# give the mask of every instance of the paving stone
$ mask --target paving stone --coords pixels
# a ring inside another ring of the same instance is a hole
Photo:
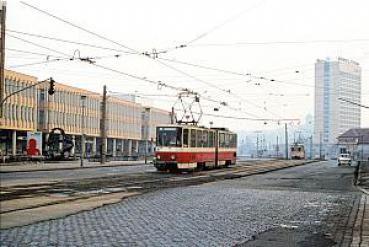
[[[20,227],[13,228],[1,231],[0,241],[2,246],[29,246],[33,244],[37,246],[232,246],[252,239],[259,234],[280,227],[293,230],[305,229],[307,231],[316,231],[323,221],[331,215],[339,214],[348,215],[352,206],[352,201],[356,199],[357,195],[353,193],[319,192],[268,188],[249,188],[246,178],[225,181],[196,186],[168,189],[129,198],[119,203],[105,206],[97,209],[80,213],[63,218]],[[330,222],[326,227],[334,231],[338,224]]]

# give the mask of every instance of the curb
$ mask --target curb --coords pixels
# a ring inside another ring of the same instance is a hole
[[[21,170],[5,171],[1,171],[0,169],[0,174],[3,173],[11,173],[30,172],[49,171],[69,170],[87,169],[102,168],[116,167],[129,166],[127,167],[134,166],[149,166],[152,164],[148,164],[141,163],[137,164],[126,164],[108,165],[97,166],[73,167],[60,167],[48,168],[44,168],[29,170]]]

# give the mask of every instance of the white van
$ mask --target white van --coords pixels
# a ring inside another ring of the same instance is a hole
[[[339,154],[337,158],[338,166],[343,165],[347,165],[351,166],[352,159],[351,158],[350,154],[346,153],[341,153],[343,154]]]

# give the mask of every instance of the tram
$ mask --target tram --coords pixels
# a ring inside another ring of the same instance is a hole
[[[294,143],[294,144],[290,146],[290,155],[291,159],[295,159],[293,160],[300,159],[305,159],[305,152],[304,145],[302,144]]]
[[[168,170],[172,172],[177,171],[186,171],[201,170],[207,168],[224,167],[234,165],[236,161],[237,135],[225,128],[208,128],[192,125],[170,124],[172,125],[161,125],[156,127],[156,146],[154,164],[157,170],[162,171]]]

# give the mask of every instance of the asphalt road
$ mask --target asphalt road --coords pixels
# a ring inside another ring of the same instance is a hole
[[[153,165],[149,165],[141,164],[143,165],[125,166],[108,167],[96,168],[92,168],[69,170],[41,171],[23,172],[4,173],[0,173],[1,186],[7,186],[17,184],[38,183],[38,182],[42,183],[72,179],[90,178],[106,176],[110,176],[122,174],[142,172],[150,172],[156,170]]]
[[[354,167],[340,167],[328,162],[320,162],[268,173],[193,186],[165,189],[129,198],[119,203],[80,213],[63,218],[0,231],[1,246],[264,246],[332,246],[336,244],[340,246],[348,246],[344,241],[351,233],[351,224],[350,217],[355,214],[357,202],[361,196],[352,185]]]

